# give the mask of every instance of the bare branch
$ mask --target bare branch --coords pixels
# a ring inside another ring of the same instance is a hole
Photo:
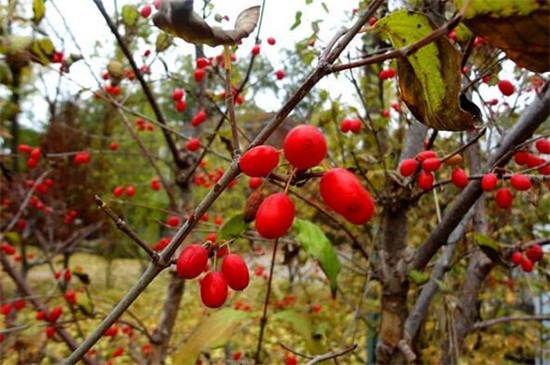
[[[488,320],[478,322],[474,324],[474,330],[482,330],[494,325],[516,321],[550,321],[550,314],[543,314],[539,315],[533,315],[515,316],[511,316],[496,318]]]

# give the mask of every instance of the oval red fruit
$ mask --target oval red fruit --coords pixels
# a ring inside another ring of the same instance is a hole
[[[351,171],[341,168],[337,168],[331,170],[323,175],[320,182],[320,189],[321,195],[325,204],[335,211],[343,216],[351,223],[359,225],[367,223],[373,216],[375,212],[375,205],[373,200],[369,193],[363,186],[358,178]]]
[[[119,197],[123,195],[124,191],[124,187],[120,186],[118,186],[113,189],[113,195],[114,193],[115,197]]]
[[[227,298],[228,294],[228,285],[226,279],[222,273],[217,271],[207,273],[204,278],[200,281],[200,285],[201,299],[204,305],[210,308],[218,308],[222,306],[225,302]]]
[[[521,191],[525,191],[531,188],[532,184],[530,179],[524,175],[518,173],[511,175],[510,182],[511,184],[516,190]]]
[[[521,266],[524,272],[532,272],[534,266],[533,262],[526,257],[523,257],[521,261]]]
[[[273,146],[265,145],[257,146],[245,152],[239,161],[239,166],[244,174],[250,177],[263,177],[268,175],[272,170],[278,166],[279,162],[279,153]]]
[[[59,307],[55,307],[48,313],[47,317],[47,321],[51,323],[55,322],[56,320],[60,318],[61,315],[63,310],[62,307],[57,306]]]
[[[257,177],[251,177],[248,184],[249,188],[254,190],[259,188],[262,185],[263,181],[261,178]]]
[[[453,170],[451,177],[452,178],[452,182],[459,188],[465,188],[468,184],[468,177],[466,173],[463,169],[459,168]]]
[[[544,154],[550,154],[550,140],[544,139],[540,139],[535,142],[535,148],[537,149],[539,153]]]
[[[183,98],[184,94],[184,90],[182,89],[176,88],[172,93],[172,99],[175,101],[181,100]]]
[[[297,169],[307,169],[318,165],[325,157],[327,153],[327,146],[325,137],[318,129],[310,125],[299,125],[291,130],[287,135],[284,140],[283,146],[285,158]]]
[[[268,37],[267,39],[267,43],[270,45],[275,45],[276,43],[276,39],[272,37]]]
[[[512,253],[510,257],[510,261],[516,265],[521,263],[523,256],[520,251],[516,251]]]
[[[276,193],[264,199],[258,208],[256,215],[255,228],[262,237],[269,239],[275,239],[280,237],[287,233],[293,222],[295,214],[295,209],[294,204],[286,194],[282,193]]]
[[[491,191],[495,189],[497,185],[498,179],[497,175],[494,173],[486,173],[488,174],[484,175],[481,181],[481,186],[484,191]]]
[[[192,126],[196,126],[195,127],[206,121],[207,117],[205,110],[200,110],[193,118],[191,121]]]
[[[435,180],[433,175],[429,172],[421,171],[418,177],[418,184],[421,189],[426,190],[430,189],[433,185],[434,181]]]
[[[259,54],[260,52],[260,46],[261,45],[257,44],[253,46],[251,53],[255,56]]]
[[[171,227],[177,227],[179,226],[181,222],[180,217],[176,216],[170,216],[167,220],[167,225]]]
[[[401,175],[405,177],[412,176],[416,171],[419,165],[418,161],[415,159],[404,159],[401,163],[399,167],[399,171]]]
[[[21,144],[17,146],[17,148],[18,152],[22,153],[29,154],[31,153],[32,149],[29,145]]]
[[[425,159],[422,163],[422,169],[425,171],[430,172],[437,171],[441,166],[441,161],[439,158],[433,157],[434,158],[429,158]]]
[[[200,146],[200,140],[197,138],[191,138],[188,142],[187,140],[186,146],[187,150],[192,151],[196,151]]]
[[[542,259],[544,253],[541,246],[537,244],[533,244],[526,252],[526,256],[533,262],[536,262]]]
[[[519,151],[514,154],[514,159],[515,163],[521,166],[527,164],[528,158],[530,154],[528,151]]]
[[[437,153],[435,151],[431,150],[426,150],[417,154],[416,159],[420,162],[422,162],[427,159],[431,158],[435,158],[437,157]]]
[[[178,258],[176,265],[176,269],[179,276],[185,279],[191,279],[195,278],[201,274],[204,270],[207,265],[208,261],[208,252],[206,248],[201,245],[197,244],[193,244],[185,247],[181,252]]]
[[[514,198],[513,194],[508,188],[504,187],[501,187],[496,193],[495,197],[495,201],[498,207],[503,209],[507,209],[511,207],[512,206],[513,198]]]
[[[140,15],[144,18],[148,18],[150,15],[152,11],[152,7],[148,4],[147,4],[143,6],[140,11]]]
[[[250,280],[248,267],[242,257],[236,254],[227,254],[221,266],[221,270],[226,279],[229,286],[231,288],[234,290],[241,291],[245,289],[248,285]]]
[[[509,81],[507,80],[500,80],[497,85],[499,89],[503,95],[508,96],[512,95],[514,93],[515,89],[514,85]]]
[[[196,82],[201,82],[204,78],[206,74],[206,71],[203,69],[196,69],[194,73],[194,78]]]
[[[350,129],[351,120],[347,118],[344,118],[340,123],[340,128],[341,132],[345,133],[351,130]]]

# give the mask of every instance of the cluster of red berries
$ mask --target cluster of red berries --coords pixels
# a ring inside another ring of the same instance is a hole
[[[207,273],[199,280],[201,300],[206,307],[213,308],[219,308],[224,304],[228,296],[228,288],[238,291],[242,291],[248,286],[250,279],[248,267],[242,257],[236,254],[232,254],[224,250],[210,251],[218,257],[223,258],[220,271],[209,271],[208,263],[210,254],[209,250],[205,246],[198,244],[192,244],[185,247],[181,252],[176,263],[176,269],[179,276],[185,279],[192,279],[196,278],[204,272]]]
[[[396,70],[395,69],[390,67],[391,68],[387,68],[383,69],[379,72],[379,76],[380,80],[385,80],[389,79],[394,78],[396,74]]]
[[[78,152],[80,153],[76,153],[74,157],[74,164],[77,165],[82,165],[87,164],[90,160],[91,156],[90,153],[84,152]]]
[[[125,194],[129,197],[131,197],[135,195],[135,187],[132,185],[128,185],[127,187],[119,186],[118,186],[113,189],[113,193],[115,197],[119,197]]]
[[[340,123],[340,128],[341,132],[345,133],[347,132],[351,132],[355,134],[359,133],[362,127],[362,123],[360,119],[358,118],[344,118]]]
[[[202,186],[207,189],[211,188],[212,185],[216,183],[220,180],[224,173],[223,168],[217,168],[216,170],[212,170],[205,172],[200,172],[195,175],[193,179],[193,184],[196,186]],[[237,182],[236,180],[232,180],[227,187],[232,188]],[[207,165],[201,162],[201,167],[205,167]]]
[[[27,168],[32,169],[38,166],[39,161],[42,155],[40,148],[36,147],[37,148],[33,148],[28,145],[23,144],[19,144],[21,145],[18,145],[17,149],[19,153],[27,154],[30,156],[27,160]]]
[[[322,176],[320,184],[321,195],[326,205],[354,224],[363,224],[372,218],[375,209],[373,200],[368,192],[353,173],[347,170],[337,168],[329,171]],[[297,171],[309,169],[320,164],[327,154],[327,146],[325,137],[318,129],[310,125],[299,125],[291,130],[287,135],[283,143],[283,150],[285,158]],[[262,200],[255,213],[255,226],[260,236],[269,239],[276,239],[286,234],[293,222],[295,214],[295,206],[291,199],[284,193],[275,193]],[[260,145],[252,148],[243,154],[239,163],[242,172],[248,176],[254,178],[266,177],[279,165],[279,153],[274,147],[267,145]],[[261,184],[261,181],[257,181],[254,185]]]
[[[175,107],[178,112],[182,112],[186,110],[187,104],[186,105],[185,95],[186,95],[184,90],[180,88],[176,88],[172,93],[171,97],[175,104]]]
[[[135,123],[138,129],[138,131],[153,131],[154,129],[154,127],[152,123],[149,123],[144,120],[141,118],[137,118],[135,121]]]
[[[523,271],[527,272],[531,272],[534,268],[534,264],[542,259],[544,253],[541,246],[537,244],[531,246],[523,253],[520,251],[515,251],[511,254],[510,258],[511,262],[517,265],[519,264],[523,270]]]
[[[46,328],[45,332],[48,339],[53,338],[56,332],[55,326],[54,325],[58,320],[61,316],[63,312],[63,308],[60,306],[56,306],[49,311],[45,310],[38,311],[36,315],[36,320],[43,320],[50,323],[50,326]]]

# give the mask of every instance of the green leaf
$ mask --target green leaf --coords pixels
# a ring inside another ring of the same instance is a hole
[[[497,1],[473,0],[468,3],[468,7],[463,22],[477,35],[482,37],[494,46],[503,49],[506,55],[520,66],[539,73],[550,71],[550,30],[550,2],[534,0],[501,0]],[[455,6],[460,9],[463,5],[465,0],[455,0]]]
[[[168,34],[168,33],[163,32],[159,34],[158,35],[155,42],[155,44],[156,52],[159,53],[164,51],[170,47],[173,43],[173,37]]]
[[[31,44],[30,49],[31,53],[36,57],[36,61],[43,65],[48,64],[53,56],[55,49],[53,43],[48,37],[44,39],[36,40]]]
[[[218,233],[218,239],[227,239],[239,237],[246,229],[247,225],[244,219],[245,213],[239,213],[232,216],[227,220],[223,224]]]
[[[84,314],[88,316],[89,316],[93,315],[94,311],[94,305],[93,301],[88,294],[89,293],[77,291],[75,294],[76,303],[78,307],[82,312]]]
[[[297,11],[295,15],[295,19],[294,24],[291,26],[290,30],[293,30],[297,28],[301,23],[302,13],[301,11]]]
[[[312,222],[300,219],[295,219],[292,227],[298,231],[296,239],[305,251],[307,253],[318,261],[321,268],[329,281],[331,293],[333,297],[336,295],[337,285],[337,277],[341,269],[341,265],[331,243],[322,230]]]
[[[40,22],[43,18],[45,13],[45,9],[44,0],[33,0],[33,22],[36,24],[40,23]]]
[[[194,365],[201,352],[214,348],[223,346],[230,338],[238,327],[247,322],[251,318],[249,313],[228,308],[224,308],[212,314],[204,319],[184,345],[177,350],[173,357],[173,364],[190,365]]]
[[[499,248],[498,242],[491,238],[480,232],[473,232],[473,237],[477,244],[481,246],[485,246],[494,250],[498,250]]]
[[[122,20],[125,26],[130,27],[134,27],[137,23],[138,20],[140,16],[139,12],[136,6],[128,5],[124,5],[122,8],[121,12]]]
[[[273,320],[281,320],[289,323],[294,331],[295,332],[303,337],[310,353],[315,354],[320,354],[324,352],[324,349],[321,343],[320,339],[323,336],[316,336],[317,331],[313,327],[310,316],[293,310],[285,310],[273,314],[270,318]],[[322,328],[318,329],[322,331]]]
[[[9,231],[11,232],[6,232],[4,235],[5,239],[10,243],[14,245],[16,245],[20,244],[21,240],[21,237],[19,233],[14,231]]]
[[[460,108],[459,97],[461,86],[461,56],[447,37],[441,37],[426,46],[421,48],[406,58],[399,58],[397,62],[401,97],[415,117],[421,122],[435,129],[456,131],[469,129],[475,126],[475,120],[473,115]],[[410,11],[396,11],[381,19],[375,24],[375,28],[385,34],[390,40],[394,48],[401,48],[415,43],[432,33],[436,27],[426,15]]]
[[[324,10],[328,15],[329,11],[329,10],[325,2],[322,2],[321,4]]]
[[[411,281],[412,281],[417,285],[421,285],[425,283],[429,280],[429,274],[424,272],[413,269],[413,270],[410,271],[408,275]]]

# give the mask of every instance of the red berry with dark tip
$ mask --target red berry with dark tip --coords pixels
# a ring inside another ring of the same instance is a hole
[[[200,287],[201,299],[204,305],[210,308],[218,308],[222,306],[225,302],[227,298],[228,294],[228,284],[226,278],[221,272],[215,271],[207,273],[204,277],[200,282]]]
[[[176,269],[179,276],[185,279],[191,279],[195,278],[201,274],[204,270],[207,265],[208,261],[208,252],[206,248],[201,245],[197,244],[193,244],[185,247],[181,252],[178,258],[176,265]]]
[[[234,290],[241,291],[245,289],[248,285],[250,280],[248,267],[242,257],[236,254],[227,254],[224,259],[221,266],[221,270],[225,277],[230,288]]]
[[[274,169],[279,165],[279,153],[273,146],[267,145],[262,145],[260,146],[256,146],[245,152],[239,161],[239,166],[244,174],[250,177],[263,177],[268,175]]]
[[[297,169],[307,169],[318,165],[325,157],[327,153],[327,146],[325,137],[318,129],[310,125],[299,125],[290,131],[285,138],[283,145],[285,158]]]

